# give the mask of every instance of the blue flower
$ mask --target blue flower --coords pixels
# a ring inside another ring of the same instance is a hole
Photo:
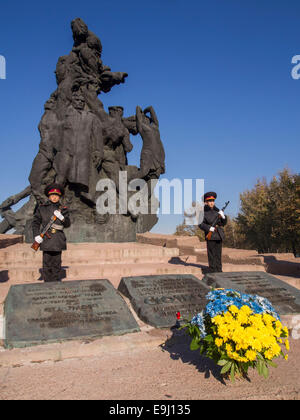
[[[234,305],[239,309],[245,305],[249,306],[255,314],[260,314],[265,312],[270,314],[275,318],[280,320],[279,316],[268,299],[260,296],[247,294],[237,291],[233,289],[225,289],[221,290],[214,290],[208,293],[206,297],[209,301],[203,313],[213,318],[215,316],[227,312],[229,306]]]
[[[191,324],[196,324],[199,329],[201,336],[201,338],[203,338],[207,335],[206,333],[204,321],[204,317],[202,312],[194,316],[191,321]]]

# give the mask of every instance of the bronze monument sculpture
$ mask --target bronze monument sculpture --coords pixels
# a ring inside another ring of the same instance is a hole
[[[74,43],[71,52],[59,58],[55,70],[57,87],[45,104],[45,111],[39,125],[40,139],[39,150],[33,162],[29,178],[30,185],[22,192],[5,200],[0,206],[0,213],[4,220],[0,224],[0,234],[15,229],[14,233],[24,234],[26,242],[33,242],[31,224],[35,206],[47,199],[43,192],[47,183],[58,182],[65,187],[65,205],[69,208],[72,222],[71,228],[66,231],[67,240],[71,242],[124,242],[136,240],[136,233],[148,232],[157,222],[156,212],[152,208],[157,209],[159,204],[153,194],[153,187],[161,175],[165,173],[165,157],[164,148],[160,137],[158,120],[153,107],[147,107],[143,112],[138,105],[134,116],[123,117],[124,110],[122,106],[113,106],[106,112],[102,103],[98,97],[99,93],[107,93],[115,86],[126,82],[127,72],[114,72],[101,61],[102,45],[100,40],[79,17],[71,22]],[[146,186],[149,211],[141,213],[126,206],[127,202],[133,193],[121,198],[121,192],[125,188],[119,184],[121,178],[126,180],[127,184],[135,180],[142,180]],[[115,186],[116,204],[116,212],[100,212],[96,202],[105,193],[98,181],[110,180]],[[140,135],[143,143],[139,167],[128,164],[127,155],[134,148],[129,135]],[[15,213],[10,207],[26,197],[30,199]],[[119,211],[125,205],[126,211]]]

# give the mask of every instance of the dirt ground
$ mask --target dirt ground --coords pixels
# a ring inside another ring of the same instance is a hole
[[[219,368],[210,360],[189,349],[189,338],[181,331],[177,331],[162,345],[151,343],[147,346],[130,347],[119,350],[110,351],[110,347],[106,346],[107,350],[93,357],[75,358],[53,361],[37,361],[29,363],[0,367],[0,400],[157,400],[203,400],[220,399],[224,400],[257,399],[263,400],[276,399],[300,399],[300,340],[290,339],[291,346],[288,362],[281,358],[277,360],[277,368],[271,368],[269,379],[264,379],[255,371],[249,371],[249,380],[238,380],[233,383],[221,377]]]

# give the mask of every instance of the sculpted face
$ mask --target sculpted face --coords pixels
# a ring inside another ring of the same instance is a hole
[[[85,105],[85,100],[83,96],[79,94],[74,94],[72,97],[72,103],[74,108],[79,110],[83,110]]]
[[[59,84],[64,80],[66,73],[66,69],[67,56],[64,56],[60,57],[57,63],[56,69],[55,72],[56,76],[57,84]]]
[[[109,115],[113,117],[117,117],[118,116],[122,117],[123,115],[123,108],[121,107],[110,107],[109,110]]]
[[[44,106],[45,110],[52,110],[54,108],[55,104],[55,99],[51,97],[50,98],[47,102],[46,102]]]

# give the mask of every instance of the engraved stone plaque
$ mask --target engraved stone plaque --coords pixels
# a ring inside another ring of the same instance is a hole
[[[5,347],[24,347],[33,345],[72,339],[91,338],[112,335],[119,335],[139,331],[139,327],[123,298],[107,279],[87,280],[36,284],[16,285],[11,287],[7,296],[4,307],[5,323]]]
[[[213,273],[206,274],[203,280],[207,285],[216,288],[231,288],[245,293],[263,296],[269,300],[280,315],[293,314],[300,313],[300,291],[292,286],[267,273],[259,271],[247,271],[243,272],[235,272]]]
[[[122,277],[118,290],[130,299],[132,305],[138,316],[146,323],[158,328],[165,328],[174,326],[176,322],[176,314],[179,310],[183,318],[188,319],[203,310],[207,303],[205,296],[211,290],[208,286],[192,275],[155,275],[151,276],[129,277]]]

